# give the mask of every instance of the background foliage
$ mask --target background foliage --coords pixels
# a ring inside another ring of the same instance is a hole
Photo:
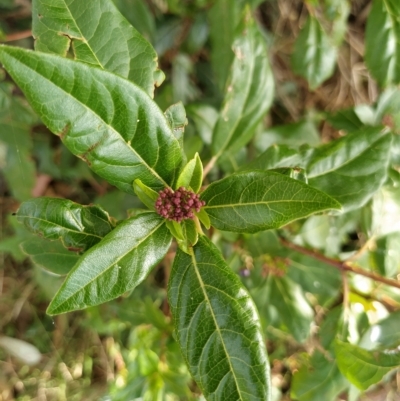
[[[211,181],[244,169],[248,161],[254,168],[271,169],[298,179],[335,197],[343,206],[343,214],[311,216],[279,229],[249,235],[213,230],[212,241],[220,246],[233,271],[240,277],[258,305],[272,368],[273,400],[392,400],[399,398],[400,288],[375,280],[377,275],[392,284],[400,272],[400,139],[400,94],[397,86],[400,82],[400,7],[395,0],[249,1],[260,29],[250,23],[245,29],[254,30],[254,40],[247,49],[236,34],[246,2],[225,0],[187,2],[171,0],[115,0],[115,4],[130,23],[153,44],[166,78],[154,97],[162,110],[179,101],[184,102],[189,122],[185,129],[185,154],[189,160],[198,151],[204,160],[220,157],[218,164],[208,172]],[[119,191],[89,170],[86,164],[72,155],[40,122],[9,78],[1,70],[0,95],[1,236],[0,305],[0,400],[89,399],[199,400],[203,398],[190,376],[174,339],[166,293],[173,254],[169,254],[135,291],[105,305],[51,318],[45,314],[46,306],[77,256],[56,243],[34,237],[9,214],[17,210],[20,202],[39,196],[57,197],[104,207],[113,218],[81,243],[91,247],[131,210],[141,207],[136,198]],[[0,0],[1,41],[31,49],[31,5],[29,1]],[[253,56],[248,74],[237,76],[238,48]],[[150,95],[154,82],[162,83],[162,74],[155,68],[142,76]],[[84,46],[75,45],[77,57],[91,63],[108,61],[91,58]],[[129,26],[124,19],[113,30],[111,44],[118,43],[119,29]],[[261,98],[254,98],[258,84],[272,89]],[[87,216],[101,217],[101,209],[91,206],[84,210]],[[42,26],[37,13],[33,18],[42,36],[52,34]],[[68,36],[60,36],[57,50],[67,51]],[[55,254],[61,262],[57,271],[48,271]],[[109,67],[128,77],[116,59]],[[110,29],[109,23],[99,19],[96,25]],[[135,59],[135,49],[128,46],[129,57]],[[361,268],[363,275],[351,273]],[[239,90],[244,96],[232,97]],[[268,46],[268,61],[263,45]],[[20,209],[18,219],[25,219]]]

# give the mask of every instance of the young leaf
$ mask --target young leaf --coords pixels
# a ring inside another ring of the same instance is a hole
[[[158,198],[158,193],[153,190],[142,183],[140,179],[136,179],[133,184],[133,187],[136,194],[142,203],[146,206],[151,210],[154,211],[155,209],[155,203]]]
[[[337,340],[335,346],[335,352],[339,369],[344,376],[353,384],[361,390],[366,390],[372,385],[379,382],[383,377],[387,373],[393,369],[397,368],[400,364],[400,356],[397,352],[389,353],[368,351],[350,343],[345,343]]]
[[[120,224],[99,243],[83,255],[69,274],[48,308],[47,313],[51,315],[63,313],[74,310],[81,309],[111,300],[136,287],[147,277],[151,270],[165,255],[169,248],[172,238],[162,219],[156,213],[145,213],[124,221]]]
[[[35,50],[66,56],[68,51],[72,46],[75,59],[117,74],[132,81],[153,97],[154,85],[159,86],[164,78],[163,73],[157,69],[157,54],[153,48],[128,22],[120,13],[111,0],[84,1],[63,0],[33,0],[33,35],[35,39]]]
[[[206,229],[209,229],[211,225],[210,219],[206,211],[202,208],[198,213],[195,213],[195,214],[203,225],[204,225]]]
[[[66,275],[72,268],[79,259],[79,255],[73,252],[66,250],[60,242],[56,241],[49,241],[39,238],[27,240],[21,244],[21,248],[30,258],[34,264],[53,273],[60,275]]]
[[[234,152],[243,147],[251,138],[257,126],[265,115],[271,104],[273,98],[274,86],[272,74],[270,68],[264,39],[251,15],[250,10],[246,7],[246,11],[238,28],[236,38],[233,44],[233,48],[235,55],[227,88],[227,93],[223,103],[219,118],[214,129],[212,141],[212,151],[217,158],[225,151]]]
[[[371,73],[381,86],[400,83],[400,21],[398,17],[400,14],[400,3],[396,0],[374,0],[367,20],[366,31],[366,46],[365,61]]]
[[[294,220],[308,216],[313,213],[319,212],[330,209],[340,209],[340,204],[328,195],[313,188],[302,182],[278,173],[255,170],[234,174],[211,184],[200,196],[207,203],[203,208],[209,216],[212,225],[221,230],[252,233],[259,231],[280,227]]]
[[[168,297],[178,341],[192,375],[208,400],[271,400],[270,389],[269,366],[257,312],[251,299],[238,278],[227,265],[217,248],[204,236],[200,236],[190,255],[178,250],[171,273],[168,289]]]
[[[339,395],[349,385],[341,374],[335,362],[326,359],[326,357],[316,350],[309,361],[309,367],[306,363],[300,367],[298,371],[294,374],[291,391],[291,396],[294,400],[305,401],[321,401],[321,394],[324,400],[336,400]]]
[[[16,214],[18,221],[23,224],[32,232],[51,240],[55,240],[60,239],[66,248],[71,248],[78,251],[83,251],[95,245],[107,234],[114,228],[109,219],[108,213],[98,206],[83,206],[69,200],[56,198],[40,197],[22,203]]]
[[[389,133],[385,133],[379,128],[369,127],[345,136],[320,147],[308,155],[309,161],[306,167],[309,184],[332,196],[341,203],[345,212],[363,206],[381,186],[386,179],[389,160],[389,155],[392,138]]]
[[[308,82],[311,89],[315,89],[333,74],[336,62],[337,52],[336,47],[332,44],[330,39],[316,18],[310,15],[307,20],[296,41],[294,51],[292,58],[292,63],[294,72],[304,77]]]
[[[111,73],[60,57],[3,45],[0,49],[0,61],[21,88],[32,106],[52,132],[60,136],[65,145],[76,155],[86,161],[95,172],[123,191],[133,193],[132,183],[137,177],[148,187],[159,189],[173,182],[182,159],[181,150],[163,114],[149,97],[137,86]]]
[[[188,188],[190,187],[196,194],[200,190],[203,178],[203,168],[201,160],[197,152],[194,158],[188,162],[180,174],[177,181],[176,188],[182,187]]]

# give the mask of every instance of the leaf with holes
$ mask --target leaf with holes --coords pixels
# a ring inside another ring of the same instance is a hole
[[[259,231],[280,227],[294,220],[319,212],[330,209],[340,209],[340,204],[332,198],[324,193],[311,187],[304,183],[279,173],[267,171],[254,170],[233,174],[208,186],[201,195],[201,199],[207,203],[203,208],[209,216],[213,226],[222,230],[252,233]]]
[[[132,81],[142,88],[153,98],[154,86],[159,86],[164,78],[163,73],[157,69],[157,54],[153,48],[129,23],[120,13],[111,0],[88,1],[72,0],[33,0],[33,35],[35,39],[35,50],[66,56],[71,46],[75,59],[117,74]]]
[[[126,220],[121,223],[99,243],[88,251],[82,256],[69,274],[48,308],[47,313],[51,315],[63,313],[84,308],[102,303],[111,300],[136,287],[146,278],[154,266],[163,259],[169,248],[172,238],[162,219],[156,213],[148,212]]]
[[[219,251],[206,237],[201,235],[190,256],[178,249],[171,273],[168,289],[168,296],[178,341],[191,373],[204,394],[207,400],[220,400],[265,401],[270,400],[270,388],[269,367],[264,343],[261,333],[258,315],[252,300],[238,278],[227,265]]]
[[[139,88],[130,82],[114,74],[70,60],[60,57],[13,47],[0,46],[0,61],[26,95],[29,102],[51,131],[59,136],[72,153],[86,161],[93,171],[123,191],[133,194],[132,182],[138,178],[147,186],[160,190],[174,181],[182,160],[181,148],[173,135],[164,115],[154,102]]]
[[[78,251],[83,251],[95,245],[107,234],[113,229],[108,213],[98,206],[83,206],[69,200],[56,198],[40,197],[22,203],[16,214],[18,221],[23,224],[32,232],[45,238],[52,240],[61,240],[66,248],[71,248]]]

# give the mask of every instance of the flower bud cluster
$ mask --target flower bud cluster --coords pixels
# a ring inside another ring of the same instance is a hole
[[[192,219],[194,216],[194,211],[199,212],[201,207],[205,205],[205,202],[200,200],[198,195],[189,190],[188,190],[183,187],[181,187],[175,191],[172,191],[169,187],[159,192],[159,196],[155,204],[156,212],[161,216],[169,220],[179,222],[186,219]]]

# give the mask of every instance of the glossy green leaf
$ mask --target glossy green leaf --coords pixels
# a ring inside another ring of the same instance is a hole
[[[295,73],[305,78],[308,82],[311,89],[315,89],[333,74],[336,62],[337,50],[326,33],[318,20],[314,17],[309,15],[305,25],[302,29],[296,41],[292,58],[292,64]]]
[[[16,215],[19,222],[23,223],[30,231],[45,238],[52,240],[60,239],[66,248],[70,248],[79,251],[83,251],[98,243],[107,234],[114,228],[109,219],[108,213],[98,206],[83,206],[69,200],[56,198],[40,197],[22,203]]]
[[[320,352],[316,351],[313,354],[309,362],[302,365],[298,371],[294,374],[291,391],[291,396],[294,400],[305,401],[319,401],[323,398],[324,401],[331,401],[336,400],[339,395],[348,385],[345,379],[341,374],[335,362],[327,359]]]
[[[159,194],[153,190],[142,183],[140,179],[136,179],[133,184],[133,186],[135,193],[144,205],[148,207],[149,209],[154,211],[155,209],[155,203],[159,196]]]
[[[197,152],[194,158],[188,162],[180,174],[177,181],[176,188],[183,187],[187,188],[191,188],[196,193],[200,190],[203,179],[203,168],[201,160]]]
[[[203,208],[208,214],[212,225],[219,229],[229,231],[253,233],[258,231],[280,227],[294,220],[319,212],[330,209],[340,209],[340,205],[332,198],[300,181],[295,180],[279,173],[257,170],[238,173],[213,183],[201,194],[201,199],[207,203]]]
[[[193,120],[193,122],[196,128],[196,131],[202,140],[205,144],[210,145],[212,140],[212,134],[215,124],[218,119],[218,113],[216,109],[209,105],[205,104],[191,104],[186,107],[186,109],[189,119]]]
[[[298,284],[286,277],[277,277],[271,276],[268,281],[268,305],[273,305],[276,309],[278,313],[280,321],[284,325],[283,329],[288,332],[299,342],[303,342],[309,337],[312,322],[314,317],[313,311],[306,299],[304,293]]]
[[[264,38],[261,33],[248,8],[246,8],[243,19],[238,28],[237,35],[233,44],[233,49],[235,54],[230,76],[228,80],[226,94],[219,117],[214,129],[212,141],[212,150],[215,157],[219,157],[224,151],[236,152],[246,144],[252,137],[257,126],[265,115],[272,102],[274,90],[274,83],[270,67]]]
[[[380,128],[369,127],[347,135],[318,148],[309,156],[309,161],[307,165],[307,170],[309,185],[317,188],[338,200],[346,211],[358,208],[365,204],[380,187],[386,179],[390,148],[392,139],[389,133],[382,132]]]
[[[208,401],[219,401],[232,400],[253,401],[270,400],[270,391],[269,366],[257,312],[251,299],[238,278],[226,264],[217,248],[204,236],[200,236],[199,242],[194,246],[192,256],[178,250],[171,273],[168,289],[168,296],[178,341],[190,371]]]
[[[21,247],[24,253],[28,255],[33,263],[42,268],[58,275],[64,275],[68,274],[80,257],[75,253],[67,250],[59,241],[49,241],[37,238],[25,241],[21,243]]]
[[[163,114],[149,97],[137,86],[111,73],[60,57],[3,45],[0,49],[0,60],[16,82],[24,92],[29,102],[52,132],[60,136],[65,145],[76,155],[86,161],[92,170],[125,192],[133,193],[132,182],[138,178],[146,185],[159,190],[173,182],[182,158],[178,142],[173,135]]]
[[[154,85],[159,86],[164,79],[163,74],[157,67],[157,54],[153,48],[128,22],[120,13],[111,0],[86,1],[72,0],[33,0],[33,35],[35,39],[35,50],[66,56],[71,47],[74,54],[75,59],[117,74],[132,81],[143,89],[153,98]]]
[[[366,29],[365,48],[366,48],[365,59],[367,66],[376,80],[383,86],[400,83],[400,22],[399,18],[400,12],[400,3],[396,0],[374,0],[367,21]]]
[[[353,384],[361,390],[366,390],[372,385],[379,382],[383,377],[386,374],[393,369],[398,368],[400,364],[400,354],[397,352],[388,353],[375,351],[368,351],[350,343],[346,343],[336,340],[335,351],[338,366],[342,374]]]
[[[136,287],[146,278],[154,266],[162,260],[169,248],[172,238],[162,219],[157,214],[148,212],[129,219],[121,223],[99,243],[83,255],[69,274],[48,308],[47,313],[53,315],[84,308],[102,303],[111,300]]]

